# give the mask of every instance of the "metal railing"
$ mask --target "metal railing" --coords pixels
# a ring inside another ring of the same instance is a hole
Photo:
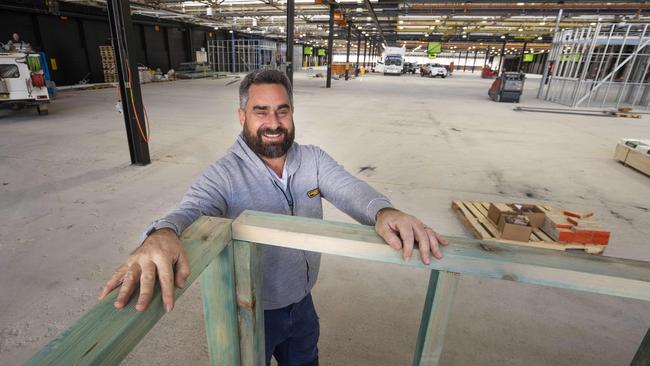
[[[424,266],[416,249],[410,262],[406,262],[376,234],[374,227],[249,211],[245,211],[235,220],[207,217],[200,218],[182,234],[181,239],[186,249],[192,270],[187,283],[191,283],[200,277],[211,365],[228,365],[261,366],[265,363],[264,314],[262,306],[262,272],[260,266],[260,244],[305,250],[431,270],[430,279],[413,360],[413,366],[437,365],[441,356],[447,323],[460,275],[469,275],[598,293],[650,301],[650,263],[646,262],[516,246],[496,242],[449,237],[450,245],[443,249],[446,258]],[[118,290],[113,292],[32,357],[26,365],[116,365],[125,357],[165,313],[158,287],[150,307],[144,312],[135,311],[135,297],[122,311],[113,307]],[[634,366],[648,365],[650,361],[650,330],[630,364]],[[184,289],[176,289],[176,297],[183,295]]]

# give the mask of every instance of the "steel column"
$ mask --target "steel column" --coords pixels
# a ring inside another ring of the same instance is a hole
[[[236,63],[236,56],[235,35],[235,31],[231,29],[231,64],[231,72],[233,73],[237,72],[235,67]]]
[[[504,40],[501,50],[499,64],[497,72],[497,77],[500,75],[502,66],[504,63],[504,54],[506,43]]]
[[[472,69],[472,73],[474,73],[475,69],[477,56],[478,50],[475,49],[474,57],[473,62]]]
[[[466,50],[465,61],[463,66],[463,70],[464,72],[466,71],[467,63],[468,59],[469,49]]]
[[[295,11],[294,0],[287,0],[287,10],[286,33],[286,73],[288,77],[293,85],[293,56],[294,34],[294,16]]]
[[[349,80],[349,65],[350,51],[351,31],[351,22],[348,22],[347,27],[346,51],[346,57],[345,76],[345,80]]]
[[[360,51],[361,39],[361,35],[359,32],[357,35],[357,50],[356,61],[355,70],[358,66],[359,62]]]
[[[196,54],[195,54],[193,42],[193,29],[191,25],[187,25],[186,29],[187,41],[187,54],[188,58],[186,58],[192,62],[195,61]]]
[[[364,36],[364,43],[363,60],[363,66],[365,69],[366,65],[366,60],[367,48],[367,44],[368,42],[367,37]]]
[[[549,51],[547,55],[546,61],[544,65],[544,68],[538,91],[537,98],[540,98],[543,92],[544,86],[546,82],[547,77],[549,77],[549,70],[552,64],[551,57],[551,52]],[[554,30],[554,36],[552,44],[557,40],[559,40],[558,34],[559,26],[562,17],[563,11],[561,8],[558,13]],[[546,89],[550,88],[549,84]],[[551,48],[552,50],[552,45]]]
[[[330,4],[329,19],[329,31],[328,38],[327,61],[327,73],[326,88],[331,88],[332,66],[333,40],[334,36],[334,5]]]
[[[520,57],[518,61],[517,71],[520,72],[523,65],[523,61],[525,52],[527,45],[527,41],[524,41],[524,43],[521,52]]]
[[[131,164],[144,165],[150,164],[150,158],[148,146],[148,134],[142,100],[136,56],[137,52],[132,42],[130,46],[128,41],[134,39],[134,32],[130,12],[130,2],[126,0],[107,0],[107,6],[109,24],[115,56],[123,112],[131,160]]]

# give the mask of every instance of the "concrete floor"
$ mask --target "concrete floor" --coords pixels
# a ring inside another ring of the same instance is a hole
[[[130,166],[123,122],[115,110],[115,90],[66,91],[51,105],[49,117],[37,117],[35,110],[0,115],[0,364],[20,364],[97,302],[96,296],[103,283],[134,247],[143,227],[176,205],[192,180],[231,145],[240,128],[235,114],[238,84],[223,79],[186,81],[144,85],[143,92],[152,125],[151,152],[153,163],[145,167]],[[448,79],[424,79],[417,76],[387,77],[375,74],[355,81],[333,81],[333,89],[323,89],[324,79],[308,79],[304,73],[296,74],[296,121],[298,142],[320,145],[350,170],[389,196],[398,207],[416,215],[444,234],[470,236],[450,207],[451,199],[471,199],[536,202],[592,210],[614,233],[606,255],[650,261],[650,178],[617,163],[612,158],[615,144],[620,137],[649,138],[648,116],[639,120],[515,112],[512,104],[491,102],[486,94],[491,81],[460,72]],[[464,276],[460,283],[442,357],[442,365],[628,365],[650,323],[650,303],[599,295]],[[322,365],[409,365],[414,347],[428,276],[426,271],[326,256],[314,297],[322,321],[321,360]],[[207,356],[199,288],[197,283],[124,361],[125,365],[207,364]],[[534,99],[538,78],[528,82],[522,105],[552,105]],[[326,206],[326,219],[351,220],[330,206]],[[358,174],[361,166],[376,167]]]

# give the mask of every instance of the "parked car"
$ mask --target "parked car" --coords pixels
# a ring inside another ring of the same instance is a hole
[[[405,62],[403,66],[402,73],[407,74],[405,73],[415,74],[416,70],[416,65],[413,63],[409,62]]]
[[[435,77],[439,76],[443,78],[445,78],[450,75],[450,71],[449,70],[446,66],[439,64],[430,64],[428,67],[428,74],[427,76],[431,77]]]
[[[420,66],[420,73],[421,77],[435,77],[440,76],[444,78],[451,75],[451,72],[448,66],[443,65],[439,64],[424,64]]]

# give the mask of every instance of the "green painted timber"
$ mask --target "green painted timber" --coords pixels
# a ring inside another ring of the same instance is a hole
[[[239,325],[239,341],[241,361],[241,365],[248,366],[265,366],[265,347],[264,314],[262,298],[262,276],[260,246],[254,243],[243,241],[233,241],[234,253],[235,280]]]
[[[137,312],[134,307],[138,297],[134,295],[128,305],[122,311],[112,306],[119,291],[114,291],[86,313],[68,329],[60,334],[31,358],[25,365],[118,365],[165,313],[162,303],[160,290],[157,285],[152,302],[146,312]],[[185,246],[192,270],[184,289],[175,289],[175,298],[178,299],[208,265],[231,240],[230,220],[218,218],[201,217],[182,234],[181,239]]]
[[[179,298],[185,290],[202,273],[201,281],[206,318],[206,329],[212,365],[264,365],[264,314],[262,306],[262,272],[260,266],[260,244],[264,244],[306,250],[432,270],[413,365],[436,365],[440,358],[446,326],[460,274],[473,275],[645,300],[650,301],[650,263],[646,262],[522,247],[506,244],[447,236],[451,245],[443,248],[444,258],[425,265],[421,262],[418,250],[414,251],[411,261],[403,262],[400,254],[385,244],[372,227],[297,217],[246,211],[234,221],[219,218],[201,217],[180,236],[186,248],[192,270],[185,289],[176,289],[175,297]],[[122,311],[112,306],[118,291],[113,292],[27,361],[27,365],[117,365],[125,357],[164,314],[159,286],[157,286],[151,306],[144,312],[135,312],[136,295]],[[632,366],[650,366],[650,329],[632,361]]]
[[[314,219],[248,211],[244,211],[232,224],[233,239],[363,259],[368,260],[484,277],[632,298],[650,301],[650,263],[641,261],[563,252],[448,236],[451,245],[442,248],[443,260],[433,260],[429,266],[422,263],[417,250],[413,251],[412,259],[408,262],[403,261],[401,254],[389,247],[376,233],[373,227]]]
[[[441,357],[448,320],[450,315],[456,290],[460,277],[458,273],[442,272],[432,270],[430,276],[428,288],[423,310],[415,353],[412,366],[434,366],[438,365]]]
[[[233,244],[226,246],[218,256],[203,272],[200,277],[200,283],[204,309],[204,313],[207,341],[211,364],[215,366],[240,366],[238,319],[236,300],[234,272]]]
[[[638,350],[630,365],[631,366],[650,366],[650,328],[648,330],[638,349]]]

